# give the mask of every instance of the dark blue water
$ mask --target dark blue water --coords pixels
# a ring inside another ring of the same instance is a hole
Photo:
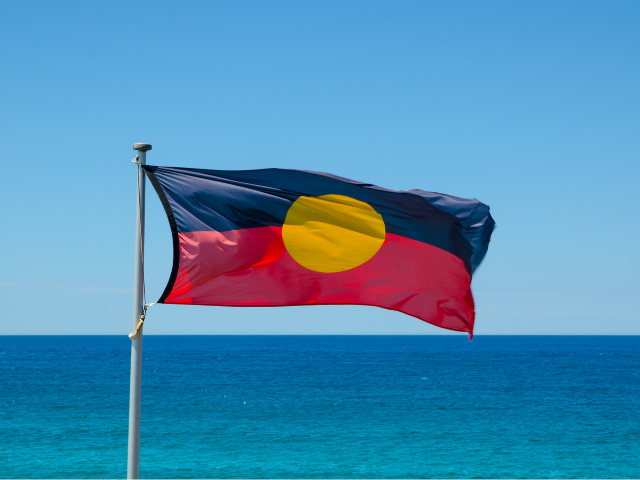
[[[251,478],[404,478],[435,477],[640,478],[640,337],[505,337],[477,336],[472,343],[460,336],[149,336],[144,338],[140,475],[144,477]],[[5,337],[0,337],[0,477],[51,478],[124,477],[126,473],[130,345],[126,337],[93,336]]]

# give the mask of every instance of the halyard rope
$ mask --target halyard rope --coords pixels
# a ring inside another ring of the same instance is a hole
[[[134,332],[133,332],[128,335],[131,340],[136,340],[140,335],[142,327],[144,323],[144,320],[146,316],[146,305],[143,310],[143,314],[141,315],[138,323]]]
[[[143,307],[143,311],[138,322],[134,332],[133,332],[128,335],[131,340],[135,340],[140,336],[146,315],[147,308],[155,305],[157,303],[146,304],[146,295],[144,271],[144,251],[143,236],[141,233],[140,238],[140,242],[142,270]],[[132,162],[137,164],[137,172],[138,186],[140,185],[141,166],[139,162],[139,156],[136,156]],[[141,208],[141,201],[140,190],[138,187],[138,212],[142,215]]]

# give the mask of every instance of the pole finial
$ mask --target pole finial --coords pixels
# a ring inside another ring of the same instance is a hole
[[[147,151],[152,150],[152,146],[151,144],[143,143],[136,143],[132,145],[134,150],[146,152]]]

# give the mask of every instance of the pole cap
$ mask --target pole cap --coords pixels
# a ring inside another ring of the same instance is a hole
[[[151,144],[143,143],[136,143],[132,145],[134,150],[146,152],[147,151],[152,150],[152,146]]]

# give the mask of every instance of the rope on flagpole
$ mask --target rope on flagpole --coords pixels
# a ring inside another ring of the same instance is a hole
[[[155,303],[146,304],[146,293],[144,271],[144,248],[143,244],[141,244],[142,258],[142,271],[143,273],[142,278],[143,300],[143,311],[138,322],[134,332],[133,332],[128,335],[131,340],[135,340],[140,336],[146,315],[147,309],[157,304]],[[139,184],[140,177],[141,171],[141,166],[139,162],[139,154],[131,161],[137,165],[138,183]],[[140,211],[141,200],[139,190],[138,193],[138,211]],[[141,243],[143,240],[141,235]]]
[[[138,338],[141,332],[142,327],[146,316],[147,308],[149,308],[155,305],[156,305],[156,303],[153,303],[149,304],[145,304],[143,308],[143,312],[136,327],[135,331],[129,334],[129,339],[134,340]]]

